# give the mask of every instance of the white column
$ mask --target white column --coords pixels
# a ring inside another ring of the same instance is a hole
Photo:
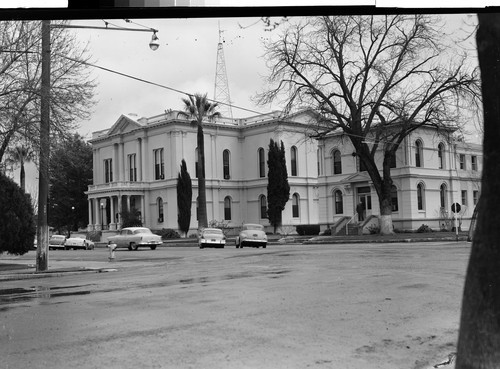
[[[125,175],[125,165],[124,148],[124,144],[125,143],[121,142],[118,145],[118,174],[117,178],[119,182],[124,181]]]
[[[139,182],[143,180],[143,165],[142,161],[141,140],[139,137],[136,142],[136,166],[139,166],[137,173],[138,178],[137,179]]]
[[[141,147],[141,163],[142,181],[149,181],[150,179],[149,174],[148,176],[149,171],[149,167],[150,163],[149,164],[147,158],[148,152],[147,154],[148,139],[149,138],[146,137],[142,138]]]
[[[93,225],[92,207],[92,199],[89,199],[88,202],[88,216],[89,220],[87,228],[87,231],[91,231],[94,230]]]
[[[126,195],[126,199],[127,209],[125,209],[129,212],[131,210],[130,205],[130,195]]]
[[[116,220],[114,202],[114,197],[112,196],[110,196],[110,219],[110,230],[116,230]]]

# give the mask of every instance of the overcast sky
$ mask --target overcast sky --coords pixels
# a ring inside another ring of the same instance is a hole
[[[214,98],[217,51],[219,39],[219,21],[222,36],[229,89],[232,103],[236,106],[232,108],[233,117],[245,117],[279,108],[279,106],[256,106],[251,99],[265,87],[262,77],[269,73],[262,57],[263,52],[262,40],[279,35],[278,31],[268,32],[258,18],[210,18],[208,19],[131,19],[138,24],[127,23],[122,20],[105,20],[118,26],[142,28],[144,26],[159,30],[160,48],[155,51],[150,50],[149,45],[151,34],[144,32],[113,31],[78,29],[71,29],[82,43],[87,45],[96,65],[189,93],[207,93],[209,98]],[[89,121],[81,122],[79,132],[87,138],[95,131],[110,128],[122,114],[134,113],[140,116],[152,116],[163,113],[167,109],[182,109],[182,99],[185,95],[91,67],[92,73],[99,85],[96,91],[97,104]],[[449,31],[463,27],[464,18],[469,23],[474,22],[475,18],[468,18],[463,15],[446,16]],[[80,20],[70,22],[74,25],[104,26],[103,20]],[[235,107],[244,108],[255,112],[246,111]]]
[[[158,35],[160,46],[158,50],[153,51],[148,47],[152,34],[139,32],[91,30],[71,29],[82,43],[87,43],[96,65],[189,93],[207,93],[209,98],[214,98],[217,52],[219,37],[219,21],[221,30],[229,88],[232,104],[255,112],[251,112],[232,107],[233,117],[243,117],[271,111],[269,107],[255,106],[251,100],[254,95],[262,89],[262,77],[267,71],[263,58],[262,40],[271,36],[271,32],[265,32],[263,23],[257,18],[228,18],[216,19],[205,19],[131,19],[136,23],[159,30]],[[151,116],[163,113],[167,109],[182,109],[183,94],[111,73],[100,69],[92,68],[92,73],[98,83],[96,99],[98,102],[89,121],[81,122],[80,132],[88,137],[91,132],[111,127],[122,113],[134,113],[139,116]],[[71,21],[75,25],[104,25],[103,20]],[[127,27],[141,27],[121,20],[109,20],[110,23]]]

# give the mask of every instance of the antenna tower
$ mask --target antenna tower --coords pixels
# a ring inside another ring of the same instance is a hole
[[[218,107],[218,111],[225,117],[232,118],[232,113],[228,82],[223,47],[223,43],[222,32],[223,32],[220,28],[220,21],[219,23],[219,41],[217,51],[216,72],[215,81],[214,96],[214,100],[220,103]]]

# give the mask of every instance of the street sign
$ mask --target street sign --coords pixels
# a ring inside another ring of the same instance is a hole
[[[459,213],[461,209],[461,205],[458,203],[453,203],[451,207],[452,212],[455,213]]]

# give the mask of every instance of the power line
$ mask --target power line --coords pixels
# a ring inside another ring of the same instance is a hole
[[[162,88],[181,94],[189,96],[194,96],[193,94],[164,85],[153,82],[137,77],[124,73],[120,72],[104,67],[85,61],[80,60],[69,57],[65,55],[55,54],[72,61],[90,66],[99,69],[122,76],[128,78],[135,80],[158,87]],[[245,111],[260,115],[270,113],[264,113],[245,108],[230,104],[207,98],[207,100],[214,102],[220,105],[224,105]]]

